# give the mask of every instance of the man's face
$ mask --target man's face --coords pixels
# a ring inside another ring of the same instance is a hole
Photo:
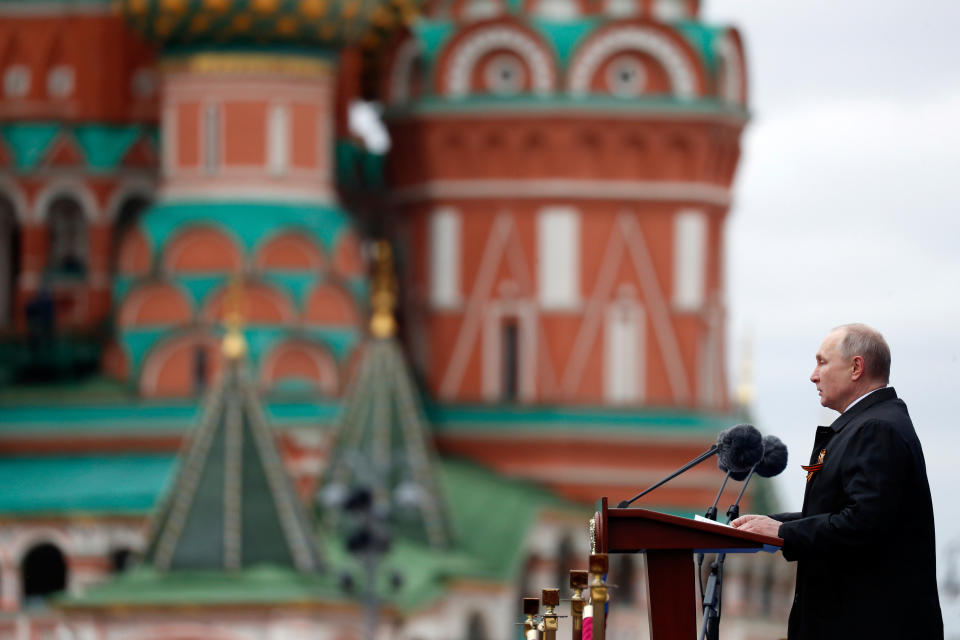
[[[839,345],[843,337],[843,331],[836,331],[829,334],[824,340],[816,354],[816,365],[809,379],[817,386],[822,405],[841,413],[854,398],[850,397],[855,388],[855,382],[852,378],[852,360],[844,359],[839,350]]]

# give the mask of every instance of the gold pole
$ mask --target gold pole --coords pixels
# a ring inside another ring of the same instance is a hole
[[[583,597],[583,590],[587,587],[588,581],[588,572],[581,570],[570,570],[570,586],[573,591],[571,601],[572,633],[571,640],[582,640],[583,612],[585,604]]]
[[[604,576],[608,572],[609,562],[607,554],[591,554],[589,562],[589,571],[591,575],[590,593],[593,612],[593,640],[605,640],[605,626],[606,604],[608,600],[607,586],[604,582]]]
[[[546,610],[543,616],[543,621],[542,625],[543,631],[543,640],[556,640],[556,636],[558,629],[558,615],[556,609],[559,605],[560,600],[559,595],[559,589],[542,589],[542,601]]]
[[[536,617],[539,613],[539,608],[540,604],[538,598],[523,598],[522,603],[523,614],[526,618],[524,624],[524,640],[538,640],[537,626]]]

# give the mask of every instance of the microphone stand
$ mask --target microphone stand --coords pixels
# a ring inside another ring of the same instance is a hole
[[[726,553],[718,553],[711,567],[706,589],[702,596],[703,604],[703,620],[699,640],[718,640],[722,603],[722,585],[723,571]],[[727,509],[727,524],[739,516],[739,504],[759,462],[759,460],[751,469],[744,481],[736,501]],[[720,495],[718,494],[714,504],[707,512],[708,518],[712,510],[714,521],[716,517],[716,508]]]
[[[628,500],[621,501],[616,508],[626,508],[636,500],[657,488],[718,452],[718,447],[715,443],[705,452],[689,462],[675,472],[648,488],[637,494]]]

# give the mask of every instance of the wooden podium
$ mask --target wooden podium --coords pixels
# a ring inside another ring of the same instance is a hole
[[[693,553],[751,553],[759,551],[775,552],[782,546],[782,539],[744,532],[724,526],[637,508],[608,508],[608,500],[605,496],[600,502],[600,510],[594,516],[596,553],[646,553],[650,610],[650,640],[695,640],[697,636],[697,610],[696,579],[693,560]]]

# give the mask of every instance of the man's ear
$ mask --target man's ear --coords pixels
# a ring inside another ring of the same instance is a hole
[[[854,356],[852,360],[851,369],[851,380],[856,381],[860,379],[863,375],[865,370],[864,367],[864,361],[862,356]]]

